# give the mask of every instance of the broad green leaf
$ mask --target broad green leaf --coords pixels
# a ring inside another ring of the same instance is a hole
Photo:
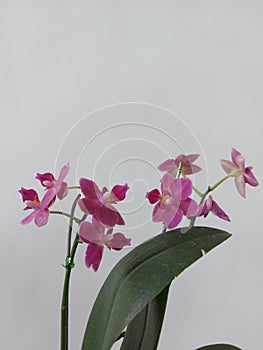
[[[90,315],[84,336],[82,346],[82,350],[109,350],[115,341],[121,333],[131,321],[143,308],[169,285],[171,281],[189,266],[209,251],[230,237],[229,233],[215,228],[203,227],[193,227],[190,229],[185,228],[172,230],[161,234],[143,243],[135,248],[117,263],[108,276],[97,297]]]
[[[135,349],[145,350],[156,349],[157,347],[161,330],[166,307],[167,299],[170,285],[168,285],[163,291],[146,305],[133,319],[129,324],[126,330],[125,336],[120,350],[137,350]]]
[[[196,349],[197,350],[242,350],[242,349],[232,345],[226,344],[212,344],[214,345],[209,345]]]

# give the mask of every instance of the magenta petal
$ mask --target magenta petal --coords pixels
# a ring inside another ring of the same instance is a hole
[[[155,206],[153,210],[152,218],[153,222],[161,222],[163,217],[163,213],[164,211],[161,207],[159,201]]]
[[[62,183],[65,178],[67,175],[70,169],[69,163],[65,164],[67,165],[64,165],[60,171],[59,178],[58,176],[57,182]]]
[[[161,171],[168,171],[176,167],[174,159],[169,159],[165,161],[158,166],[158,169]]]
[[[44,174],[37,173],[37,176],[35,178],[39,180],[44,187],[46,187],[45,181],[49,181],[47,182],[52,183],[55,179],[52,173],[42,173]]]
[[[51,189],[48,189],[39,205],[40,205],[40,208],[43,209],[48,208],[50,206],[54,199],[56,194],[56,190],[53,188],[49,188]]]
[[[94,200],[94,199],[83,198],[78,201],[78,204],[83,212],[87,214],[93,214],[99,205],[101,205],[100,201],[97,199]]]
[[[222,219],[227,221],[231,221],[228,215],[223,211],[215,201],[213,201],[212,209],[212,213]]]
[[[200,167],[193,164],[189,165],[184,165],[183,168],[183,174],[186,175],[190,175],[198,172],[202,170]]]
[[[167,226],[165,225],[168,229],[171,229],[176,227],[181,221],[182,220],[183,214],[182,210],[178,209],[175,216],[174,217]]]
[[[85,221],[80,224],[79,231],[79,235],[82,241],[87,243],[91,242],[96,244],[99,245],[103,245],[103,239],[102,239],[105,228],[102,224],[95,222],[97,223],[92,222],[92,223]],[[98,225],[102,227],[102,231],[100,227],[98,229]]]
[[[21,188],[18,192],[22,195],[22,197],[23,202],[24,202],[28,200],[34,202],[39,202],[39,198],[37,192],[33,189],[26,189],[22,187]]]
[[[252,186],[258,186],[259,184],[258,180],[257,180],[252,172],[252,168],[251,167],[247,167],[246,169],[245,167],[244,178],[245,182]]]
[[[49,216],[49,212],[46,208],[46,210],[42,210],[40,209],[35,211],[35,223],[37,227],[40,227],[45,225],[48,221]]]
[[[91,267],[92,267],[95,272],[98,270],[102,258],[103,252],[104,247],[93,243],[89,243],[86,251],[85,262],[85,263],[88,268]]]
[[[193,163],[199,156],[199,154],[188,154],[190,155],[185,155],[183,161],[183,162],[187,161],[189,163]]]
[[[174,186],[172,186],[172,197],[175,198],[180,201],[181,200],[185,200],[192,192],[192,183],[190,179],[186,179],[182,178],[183,179],[178,179],[174,180]]]
[[[95,182],[94,182],[91,180],[83,178],[81,178],[80,181],[79,181],[82,193],[88,198],[91,199],[97,199],[101,197],[102,195],[102,194]]]
[[[170,193],[174,187],[175,185],[175,180],[173,176],[167,173],[162,177],[161,182],[161,189],[162,193]]]
[[[156,201],[157,203],[160,197],[160,193],[158,189],[155,189],[151,191],[146,193],[146,197],[149,201],[152,204],[156,203]]]
[[[120,218],[116,210],[112,210],[103,205],[98,206],[93,214],[96,220],[109,227],[112,227],[116,225]]]
[[[123,201],[121,200],[125,199],[126,193],[127,192],[129,188],[127,183],[124,185],[115,185],[112,189],[112,191],[111,191],[114,196],[118,201]]]
[[[209,196],[201,206],[201,210],[200,211],[199,216],[202,216],[207,217],[207,216],[212,209],[213,202],[212,197],[213,196]]]
[[[178,210],[179,211],[181,212],[181,210],[177,207],[173,205],[174,206],[167,206],[163,212],[163,215],[162,220],[165,227],[170,228],[174,227],[176,226],[171,225],[171,221],[172,223],[174,219],[177,215]]]
[[[227,174],[229,174],[234,172],[239,169],[231,162],[227,160],[222,160],[220,161],[221,165]]]
[[[107,242],[107,246],[115,250],[120,250],[125,246],[130,246],[131,244],[131,239],[126,238],[122,233],[115,233],[113,236],[112,240],[111,240]]]
[[[246,197],[245,190],[245,182],[243,174],[242,174],[235,176],[235,184],[237,189],[241,196],[245,198]]]
[[[233,148],[232,147],[231,153],[231,157],[234,164],[238,167],[239,167],[239,166],[236,160],[237,160],[238,157],[241,156],[241,153],[235,149]]]
[[[24,225],[29,223],[32,222],[33,218],[34,220],[35,215],[35,211],[31,213],[22,220],[21,223],[22,224]]]
[[[68,192],[68,184],[66,182],[62,182],[58,192],[57,193],[57,197],[61,200],[65,198],[67,196]]]
[[[198,214],[199,208],[199,207],[195,200],[191,199],[192,198],[188,198],[186,199],[181,201],[180,204],[180,208],[183,212],[184,215],[189,216],[196,216]]]

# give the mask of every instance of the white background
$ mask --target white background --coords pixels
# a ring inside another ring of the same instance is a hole
[[[25,226],[18,224],[25,215],[18,191],[20,186],[41,189],[34,178],[36,172],[57,171],[69,159],[71,166],[69,183],[74,184],[79,176],[95,177],[100,186],[127,181],[132,184],[126,220],[132,228],[124,232],[137,243],[159,232],[161,227],[148,221],[152,209],[144,200],[144,191],[158,186],[158,175],[152,168],[165,159],[165,153],[175,156],[181,151],[201,153],[200,162],[205,170],[203,175],[195,176],[196,182],[204,188],[224,175],[218,160],[229,158],[231,148],[235,147],[244,154],[248,165],[253,165],[256,177],[262,182],[262,88],[263,80],[262,1],[107,1],[5,1],[0,2],[1,118],[1,254],[0,343],[3,350],[25,349],[34,350],[59,349],[59,312],[65,250],[66,225],[63,217],[52,217],[47,226],[39,229],[32,224]],[[234,236],[194,265],[174,282],[169,297],[169,302],[159,346],[160,350],[191,350],[208,343],[227,342],[235,344],[246,350],[260,350],[262,341],[263,286],[262,277],[262,189],[248,187],[246,200],[240,198],[232,180],[217,190],[215,197],[232,219],[230,224],[211,216],[205,223],[229,230]],[[71,349],[79,349],[89,311],[99,289],[109,271],[122,254],[106,252],[99,271],[95,273],[85,267],[83,262],[85,249],[84,245],[80,247],[72,280],[71,319]],[[120,126],[96,137],[98,144],[91,150],[82,147],[93,135],[108,126],[128,122],[137,124],[138,129],[123,130]],[[148,104],[126,104],[102,110],[84,119],[84,124],[74,124],[98,108],[128,101]],[[174,148],[168,139],[167,131],[176,139]],[[118,161],[128,159],[128,164],[118,167]],[[115,146],[121,139],[125,140],[124,147]],[[154,125],[160,132],[159,137],[149,125]],[[73,138],[62,142],[68,132]],[[161,106],[178,116],[150,104]],[[137,204],[143,208],[133,211]],[[139,138],[138,144],[133,144],[135,138]],[[140,123],[148,124],[144,130]]]

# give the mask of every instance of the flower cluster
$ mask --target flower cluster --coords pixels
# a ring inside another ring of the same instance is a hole
[[[26,189],[22,187],[19,192],[22,196],[23,203],[24,201],[27,206],[23,210],[33,209],[32,213],[25,217],[21,222],[23,224],[28,224],[34,219],[36,226],[40,227],[46,224],[48,220],[49,216],[49,208],[54,204],[56,197],[59,199],[63,199],[67,195],[68,189],[68,185],[64,180],[67,175],[69,171],[69,164],[67,164],[61,168],[57,181],[52,173],[44,173],[42,174],[38,173],[36,177],[41,183],[44,188],[45,188],[46,192],[41,202],[37,193],[34,189]]]
[[[109,190],[104,186],[101,190],[94,181],[84,178],[79,179],[79,186],[68,187],[68,184],[64,181],[69,171],[69,163],[61,168],[58,179],[51,173],[38,173],[36,177],[44,188],[45,192],[41,201],[35,189],[26,189],[22,187],[19,191],[26,206],[24,209],[33,211],[20,222],[23,224],[27,224],[34,220],[36,226],[41,227],[48,222],[51,207],[57,199],[61,200],[66,197],[69,189],[77,188],[81,190],[82,196],[78,201],[79,207],[84,214],[83,219],[76,219],[70,214],[59,212],[53,212],[68,216],[79,223],[78,237],[87,244],[85,263],[87,267],[92,267],[96,272],[99,268],[105,245],[108,249],[118,250],[131,245],[131,240],[119,232],[112,233],[116,225],[125,225],[124,219],[116,207],[119,201],[123,201],[129,188],[127,184],[114,186]],[[245,197],[245,185],[257,186],[258,182],[252,171],[252,167],[245,167],[244,157],[236,149],[232,149],[232,161],[226,160],[221,160],[221,164],[227,175],[202,193],[194,187],[191,180],[188,176],[201,171],[200,167],[193,163],[199,158],[199,154],[179,155],[175,158],[164,161],[158,168],[163,174],[160,183],[160,189],[156,188],[146,193],[146,197],[150,203],[154,205],[152,216],[153,222],[161,222],[166,229],[172,229],[178,226],[184,216],[194,222],[197,217],[206,217],[210,212],[223,220],[230,221],[229,217],[209,193],[214,190],[222,183],[229,178],[234,177],[236,187],[241,196]],[[199,204],[191,197],[194,190],[201,197]],[[91,215],[91,223],[85,219]]]
[[[145,195],[151,204],[155,204],[153,211],[152,218],[154,222],[162,222],[165,228],[170,229],[175,228],[181,221],[184,215],[193,219],[201,216],[206,217],[210,212],[223,220],[230,221],[229,217],[213,198],[210,194],[206,200],[208,193],[215,189],[224,181],[230,177],[234,177],[236,187],[241,196],[245,197],[245,185],[257,186],[258,182],[252,172],[252,167],[245,167],[245,161],[240,152],[233,148],[232,151],[232,162],[227,160],[221,160],[221,164],[227,175],[204,193],[201,193],[193,187],[191,180],[187,176],[201,171],[201,168],[192,163],[198,158],[199,154],[179,155],[174,159],[169,159],[160,164],[158,170],[166,172],[161,181],[161,191],[154,189]],[[200,195],[201,199],[199,205],[190,197],[193,189]]]
[[[125,223],[121,215],[113,205],[122,200],[125,199],[126,193],[128,189],[128,185],[116,185],[109,191],[105,186],[101,191],[98,187],[96,183],[89,179],[81,178],[80,181],[80,187],[84,197],[79,200],[78,204],[84,213],[92,215],[92,223],[85,221],[80,224],[79,231],[79,235],[83,242],[87,243],[88,245],[86,252],[85,262],[87,267],[92,267],[96,271],[98,270],[102,257],[104,246],[108,247],[109,249],[120,250],[125,246],[131,246],[131,239],[126,238],[122,233],[119,232],[112,234],[114,225],[124,225]]]

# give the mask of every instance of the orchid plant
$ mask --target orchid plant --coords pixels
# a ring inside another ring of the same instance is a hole
[[[197,218],[202,216],[205,218],[211,213],[223,220],[230,221],[229,217],[210,194],[218,188],[226,179],[234,178],[236,189],[242,197],[246,196],[246,185],[258,186],[258,182],[252,171],[252,167],[245,167],[245,159],[236,149],[232,149],[231,160],[221,160],[221,165],[227,175],[202,192],[193,185],[190,176],[202,170],[194,163],[198,158],[199,154],[179,155],[173,159],[166,160],[157,168],[164,173],[160,181],[160,189],[155,188],[144,195],[153,206],[152,221],[164,224],[160,234],[134,248],[113,268],[100,291],[91,312],[83,339],[82,350],[109,350],[114,343],[122,339],[121,350],[157,350],[170,285],[174,278],[206,253],[230,237],[229,233],[213,227],[194,226]],[[36,177],[44,188],[44,194],[41,200],[36,190],[21,188],[19,192],[25,205],[24,210],[32,211],[20,222],[24,225],[33,221],[38,228],[48,224],[50,215],[62,215],[69,219],[65,265],[65,279],[62,296],[61,311],[61,350],[68,350],[69,346],[69,290],[71,273],[75,265],[74,260],[78,245],[82,243],[86,243],[85,266],[98,272],[102,259],[104,247],[118,251],[131,244],[131,238],[127,238],[117,227],[125,225],[124,219],[117,208],[118,202],[123,201],[129,188],[128,184],[116,185],[109,190],[105,186],[101,189],[92,179],[80,178],[78,186],[70,186],[64,181],[70,169],[69,163],[62,167],[57,179],[52,173],[38,173]],[[78,192],[69,213],[50,209],[57,200],[64,200],[70,189]],[[240,349],[234,345],[215,344],[198,348],[207,350]],[[189,220],[189,227],[177,228],[184,216]],[[73,221],[78,227],[73,243],[72,241]],[[74,216],[77,205],[83,213],[81,218]],[[191,197],[194,191],[200,198],[199,204]]]

